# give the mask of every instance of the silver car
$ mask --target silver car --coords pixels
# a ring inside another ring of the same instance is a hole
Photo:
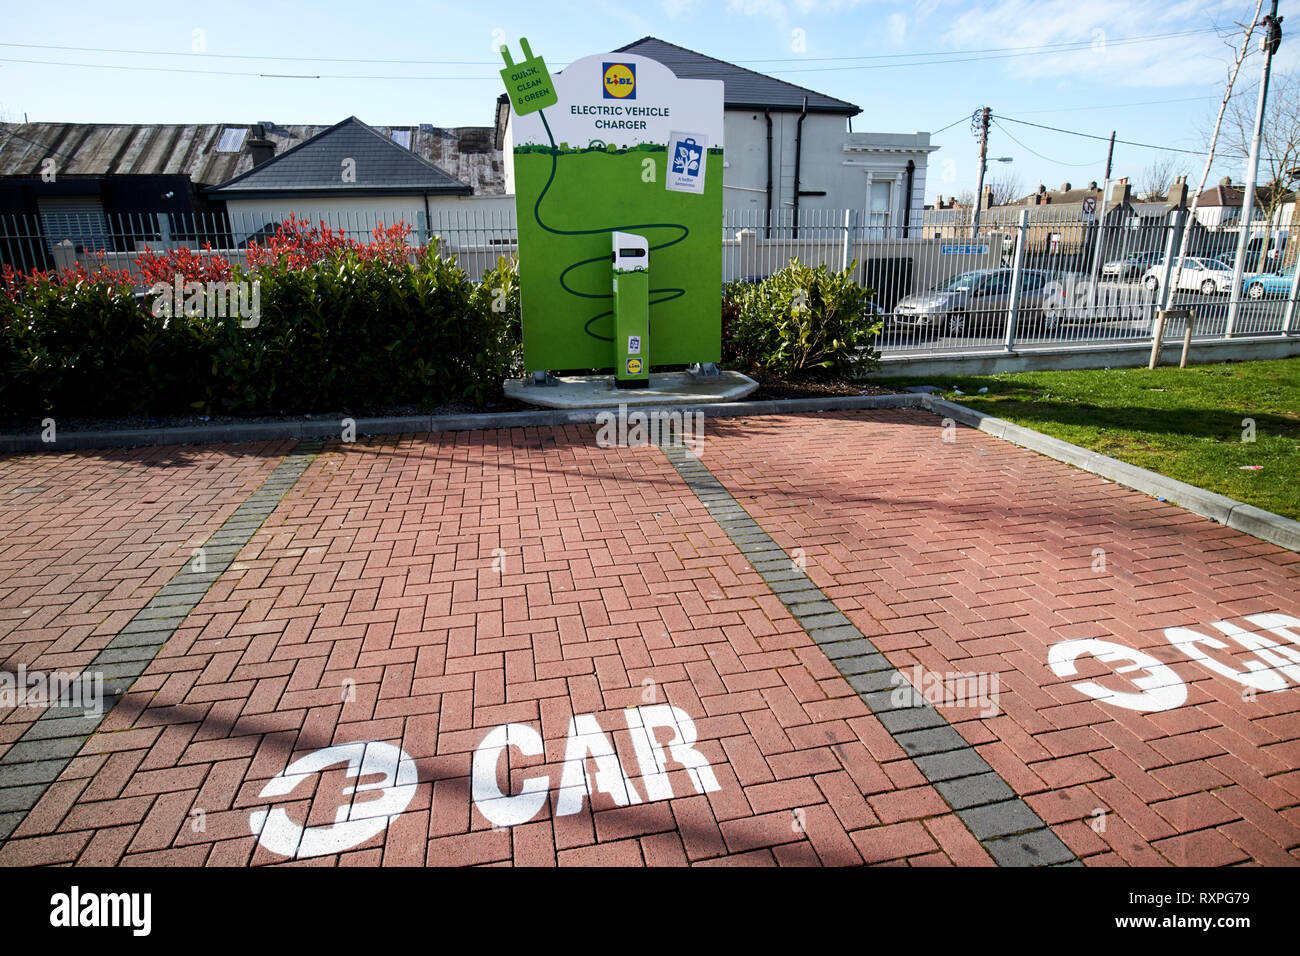
[[[959,336],[1004,328],[1011,297],[1012,270],[1008,268],[974,270],[958,274],[923,293],[911,294],[898,301],[890,317],[889,328],[896,331],[912,330],[919,334]],[[1022,270],[1018,314],[1018,322],[1041,321],[1049,273],[1039,270]]]

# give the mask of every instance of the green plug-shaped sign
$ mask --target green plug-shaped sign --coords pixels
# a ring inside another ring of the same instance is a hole
[[[514,63],[506,46],[502,45],[500,51],[507,67],[499,72],[516,115],[524,115],[557,104],[557,94],[543,58],[533,56],[527,38],[520,38],[520,45],[524,58],[519,64]]]

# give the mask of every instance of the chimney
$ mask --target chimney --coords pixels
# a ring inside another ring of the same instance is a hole
[[[265,136],[263,125],[258,124],[250,127],[250,136],[246,145],[254,167],[258,167],[275,156],[275,143]]]
[[[1176,208],[1183,208],[1187,205],[1188,192],[1188,188],[1185,175],[1180,175],[1175,178],[1173,183],[1169,188],[1166,195],[1166,201],[1172,206]]]
[[[1115,182],[1111,194],[1114,203],[1121,205],[1128,204],[1131,200],[1131,187],[1128,177],[1123,177]]]
[[[1219,185],[1221,186],[1228,187],[1233,185],[1232,180],[1230,176],[1225,176],[1220,180]]]
[[[1091,191],[1098,191],[1098,185],[1097,181],[1090,181],[1088,188]]]
[[[993,187],[990,185],[985,185],[981,205],[985,210],[993,207]]]
[[[1060,191],[1064,193],[1071,191],[1072,187],[1072,183],[1066,182],[1062,184]]]

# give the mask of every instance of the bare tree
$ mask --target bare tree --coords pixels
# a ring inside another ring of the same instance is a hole
[[[1208,151],[1198,187],[1193,197],[1187,219],[1187,227],[1183,229],[1178,255],[1174,262],[1168,290],[1169,302],[1174,302],[1174,294],[1179,287],[1182,266],[1188,252],[1189,241],[1193,231],[1191,225],[1195,220],[1200,194],[1204,188],[1214,161],[1225,113],[1232,97],[1241,66],[1248,52],[1251,40],[1259,23],[1263,0],[1258,0],[1252,19],[1248,24],[1238,24],[1243,34],[1240,47],[1236,54],[1225,85],[1225,90],[1208,143]],[[1155,368],[1159,359],[1165,324],[1165,315],[1162,309],[1153,340],[1149,368]]]
[[[1009,170],[993,176],[986,180],[986,185],[992,189],[992,204],[996,206],[1008,205],[1023,195],[1023,185],[1020,176]]]
[[[1262,126],[1256,206],[1264,220],[1271,222],[1282,206],[1293,198],[1291,190],[1300,168],[1300,74],[1273,74],[1269,88],[1269,99]],[[1244,165],[1249,159],[1259,86],[1257,81],[1247,87],[1238,89],[1229,100],[1223,121],[1222,156],[1236,165]]]
[[[1138,198],[1144,201],[1159,201],[1166,197],[1170,187],[1178,176],[1186,176],[1186,171],[1180,158],[1172,156],[1155,160],[1142,173],[1139,185]]]

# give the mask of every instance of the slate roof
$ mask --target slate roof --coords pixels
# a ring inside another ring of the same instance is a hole
[[[1243,206],[1244,186],[1222,182],[1200,193],[1197,202],[1198,207],[1239,207]],[[1270,184],[1266,184],[1256,187],[1256,205],[1266,202],[1270,194]],[[1293,194],[1290,190],[1283,190],[1283,201],[1291,201]]]
[[[207,190],[209,196],[222,199],[262,197],[276,195],[346,195],[360,193],[434,193],[448,195],[470,195],[470,187],[353,116],[242,174]],[[343,181],[344,161],[355,160],[355,181]]]
[[[647,36],[615,51],[645,56],[666,65],[680,78],[721,80],[725,83],[724,104],[727,109],[770,109],[783,112],[799,111],[806,96],[810,112],[834,113],[850,116],[863,112],[859,106],[654,38]]]
[[[185,175],[200,186],[221,184],[254,168],[247,143],[255,137],[254,125],[261,126],[265,137],[274,142],[278,156],[330,128],[327,124],[286,125],[241,122],[209,124],[152,124],[0,123],[0,177],[40,177],[42,159],[55,158],[60,176]],[[494,148],[491,127],[445,128],[420,124],[394,127],[373,127],[387,138],[394,131],[409,131],[412,152],[473,187],[475,195],[504,194],[504,166],[499,148]],[[245,131],[238,149],[228,152],[216,150],[225,132]]]
[[[1071,184],[1063,184],[1062,188],[1057,190],[1048,190],[1040,185],[1039,192],[1032,193],[1014,200],[1008,205],[1016,205],[1020,206],[1080,204],[1086,198],[1090,197],[1099,199],[1101,195],[1101,188],[1094,182],[1087,187],[1065,188]]]

